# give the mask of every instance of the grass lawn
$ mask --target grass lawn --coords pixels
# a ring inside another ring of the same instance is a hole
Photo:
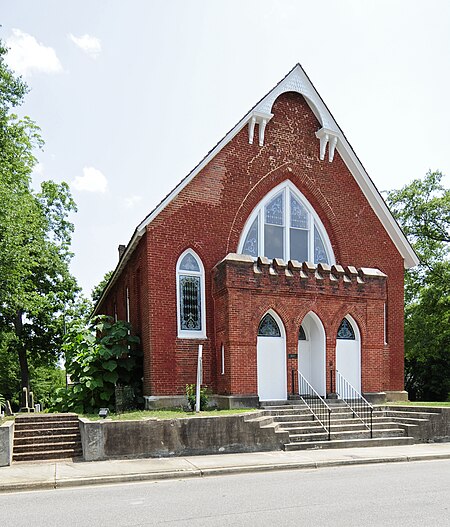
[[[240,414],[242,413],[256,411],[254,408],[244,409],[220,410],[213,410],[203,411],[199,413],[189,412],[179,409],[152,410],[136,411],[132,411],[121,414],[109,414],[108,418],[114,420],[133,420],[158,419],[170,419],[187,418],[209,416],[223,416]],[[91,420],[98,420],[100,419],[97,414],[86,414],[81,416]]]
[[[405,406],[403,405],[414,406],[422,406],[441,407],[450,407],[450,401],[442,402],[432,402],[412,401],[414,402],[408,401],[404,402],[400,401],[396,402],[390,403],[386,403],[386,405],[400,405]]]

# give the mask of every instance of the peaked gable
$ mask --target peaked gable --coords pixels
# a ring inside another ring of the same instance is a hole
[[[403,259],[405,268],[409,268],[418,264],[418,258],[392,215],[384,201],[328,109],[301,66],[297,64],[275,87],[252,108],[205,157],[158,205],[137,227],[110,281],[104,291],[97,305],[99,305],[107,292],[119,275],[149,225],[161,212],[232,139],[246,126],[248,126],[248,143],[258,142],[260,146],[264,146],[265,130],[273,115],[271,111],[275,100],[282,94],[288,92],[296,92],[302,95],[322,127],[315,133],[320,151],[320,159],[326,162],[333,162],[336,149],[378,218],[386,230]]]

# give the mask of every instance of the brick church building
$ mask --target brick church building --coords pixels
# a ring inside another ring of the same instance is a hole
[[[407,398],[404,391],[403,294],[403,270],[418,264],[418,259],[346,138],[300,65],[296,65],[209,153],[138,226],[127,246],[120,251],[120,260],[94,311],[132,322],[133,331],[140,336],[144,354],[144,393],[147,407],[173,406],[182,403],[187,383],[195,383],[199,343],[203,345],[203,379],[220,407],[256,406],[260,401],[283,400],[298,392],[300,375],[323,397],[335,391],[332,380],[337,371],[366,398],[391,400]]]

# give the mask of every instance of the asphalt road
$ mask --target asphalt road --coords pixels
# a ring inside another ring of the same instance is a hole
[[[450,460],[431,461],[329,468],[295,471],[260,473],[141,483],[84,487],[46,491],[24,492],[0,495],[0,527],[48,527],[97,526],[122,527],[159,525],[204,526],[325,526],[329,527],[350,526],[427,526],[450,526]]]

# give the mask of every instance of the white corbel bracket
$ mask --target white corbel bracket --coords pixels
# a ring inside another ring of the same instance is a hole
[[[267,124],[274,115],[270,113],[266,113],[255,111],[253,111],[251,115],[248,123],[249,133],[249,144],[253,144],[254,135],[255,127],[256,123],[258,123],[259,136],[259,146],[264,146],[264,138],[265,128]]]
[[[328,143],[328,156],[329,162],[333,161],[335,149],[337,145],[338,141],[338,133],[335,131],[326,128],[322,128],[315,133],[316,137],[320,140],[320,160],[324,160],[325,156],[326,147]]]

